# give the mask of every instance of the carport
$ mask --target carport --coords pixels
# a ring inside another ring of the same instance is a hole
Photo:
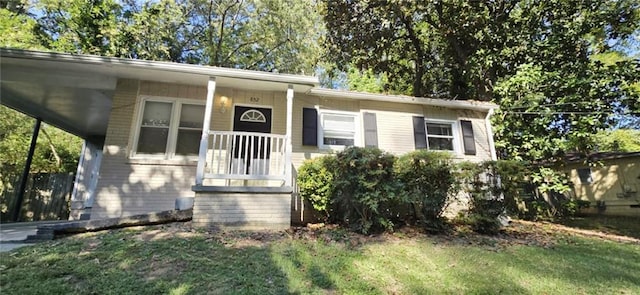
[[[0,103],[36,119],[30,152],[27,159],[32,157],[40,122],[44,122],[85,139],[81,154],[71,200],[71,209],[80,212],[72,219],[80,219],[84,209],[92,206],[102,155],[102,150],[112,106],[112,98],[119,79],[137,79],[163,82],[207,85],[211,70],[201,66],[104,57],[0,48]],[[28,161],[23,174],[28,174],[30,161]],[[25,183],[17,189],[24,194]],[[18,202],[23,197],[18,196]],[[17,206],[13,210],[21,208]]]
[[[206,87],[213,78],[219,86],[233,88],[247,87],[247,81],[251,81],[251,86],[255,89],[270,90],[282,89],[283,84],[299,81],[305,85],[314,81],[308,79],[260,72],[196,65],[59,53],[0,48],[0,103],[37,119],[33,137],[36,138],[40,121],[67,131],[84,139],[84,145],[81,155],[71,201],[71,209],[79,212],[78,216],[71,216],[72,219],[81,219],[83,210],[93,207],[94,191],[98,181],[103,146],[107,132],[108,121],[111,114],[113,96],[120,79],[129,79],[202,86]],[[27,174],[29,167],[24,167]]]
[[[91,207],[92,198],[91,186],[95,184],[99,170],[102,146],[106,132],[111,105],[111,99],[117,83],[117,73],[112,67],[86,64],[86,59],[81,63],[73,62],[79,58],[70,55],[64,55],[53,53],[27,51],[1,48],[0,53],[0,103],[36,119],[30,148],[20,185],[18,189],[17,204],[22,202],[32,157],[41,122],[45,122],[78,136],[85,140],[76,177],[72,198],[72,206],[83,207]],[[21,205],[9,209],[14,211],[15,218]]]

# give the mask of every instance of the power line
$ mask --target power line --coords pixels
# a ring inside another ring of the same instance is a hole
[[[528,106],[522,106],[507,108],[510,109],[518,109],[529,108],[538,107],[555,106],[566,105],[585,104],[593,104],[596,102],[590,101],[580,101],[582,102],[578,102],[560,103],[543,104]]]
[[[536,114],[543,115],[568,114],[618,114],[614,112],[596,111],[589,112],[587,111],[564,111],[552,112],[530,111],[521,111],[523,112],[515,111],[506,111],[502,113],[509,114],[521,114],[538,115]],[[640,115],[640,112],[631,112],[629,113],[625,113],[620,115]]]

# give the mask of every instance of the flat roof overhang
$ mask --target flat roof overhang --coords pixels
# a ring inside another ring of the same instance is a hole
[[[492,109],[497,109],[499,105],[489,102],[466,100],[456,100],[433,98],[417,97],[402,95],[380,94],[329,89],[320,88],[313,88],[308,92],[312,95],[329,98],[378,101],[409,104],[413,104],[440,107],[456,109],[463,109],[486,112]]]
[[[107,128],[113,96],[115,92],[118,79],[133,79],[160,82],[206,86],[210,77],[215,77],[217,86],[271,91],[286,91],[288,85],[293,85],[295,92],[305,93],[320,84],[316,77],[293,75],[185,64],[57,53],[0,48],[0,103],[36,118],[40,118],[45,122],[88,140],[98,143],[104,140]]]

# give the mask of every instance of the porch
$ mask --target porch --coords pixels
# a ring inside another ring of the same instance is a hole
[[[206,102],[196,175],[196,182],[192,189],[195,193],[193,209],[193,221],[196,226],[230,227],[246,229],[265,228],[280,229],[289,227],[291,223],[292,180],[291,143],[294,88],[291,84],[287,85],[285,97],[274,99],[286,99],[285,135],[271,133],[272,111],[263,108],[248,106],[234,106],[234,110],[232,131],[212,130],[212,118],[215,108],[216,78],[211,76],[208,83]]]
[[[318,79],[311,77],[182,64],[7,49],[1,48],[0,52],[2,77],[0,86],[3,96],[1,103],[84,138],[86,143],[82,153],[72,200],[73,214],[96,219],[127,216],[172,209],[177,198],[206,199],[208,195],[215,195],[217,199],[224,200],[223,192],[237,197],[241,194],[250,195],[249,202],[258,205],[259,201],[277,199],[278,210],[290,211],[292,186],[291,145],[292,104],[295,93],[307,93],[319,84]],[[274,123],[272,131],[239,130],[229,126],[231,112],[223,113],[216,101],[223,95],[235,96],[234,106],[270,105],[278,122]],[[158,121],[145,121],[143,107],[147,101],[156,110],[170,110],[169,116]],[[254,211],[264,214],[267,204],[261,204]],[[242,216],[252,215],[253,208],[237,209],[246,213]],[[254,100],[253,93],[264,94],[260,103]],[[207,111],[198,110],[202,104]],[[211,124],[213,110],[215,124]],[[194,117],[195,109],[201,113]],[[240,205],[245,201],[232,201]]]

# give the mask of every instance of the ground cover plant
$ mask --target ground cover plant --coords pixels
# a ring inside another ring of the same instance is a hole
[[[448,235],[427,235],[418,227],[403,228],[391,234],[371,235],[357,234],[336,226],[312,226],[276,232],[212,232],[192,229],[189,223],[123,229],[77,235],[0,254],[0,289],[3,294],[314,294],[581,294],[640,294],[640,240],[627,237],[598,234],[582,230],[575,230],[554,224],[516,221],[496,236],[478,235],[462,226]]]

